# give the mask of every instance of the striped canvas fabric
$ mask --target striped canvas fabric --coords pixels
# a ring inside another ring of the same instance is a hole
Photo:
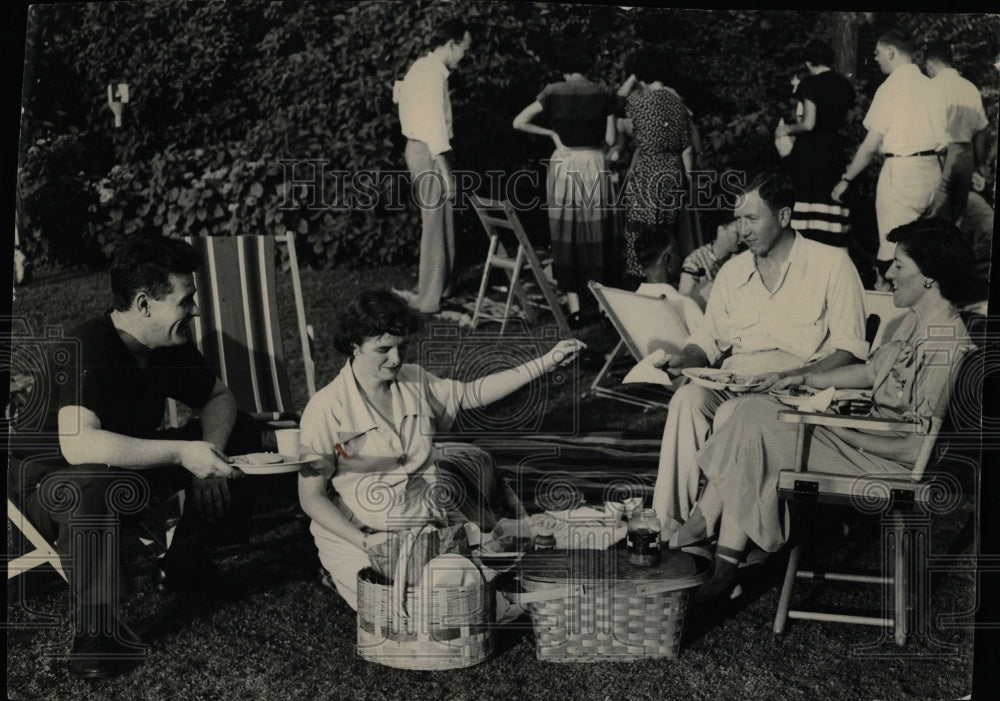
[[[504,477],[515,490],[529,510],[559,510],[576,506],[582,501],[599,508],[607,500],[620,499],[623,492],[651,497],[658,469],[661,437],[610,432],[572,437],[541,435],[503,440],[492,438],[479,439],[473,442],[492,456]]]
[[[185,237],[201,255],[202,265],[195,275],[196,301],[202,315],[194,320],[195,342],[210,363],[218,369],[219,376],[235,395],[239,408],[253,414],[293,415],[295,411],[291,398],[283,348],[275,285],[275,244],[273,236],[236,236],[232,237]]]
[[[793,209],[791,224],[793,229],[806,234],[812,233],[834,239],[842,237],[845,245],[850,231],[849,220],[850,212],[848,208],[835,204],[796,202]]]

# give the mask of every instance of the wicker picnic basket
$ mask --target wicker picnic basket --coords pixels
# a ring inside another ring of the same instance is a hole
[[[629,564],[624,550],[579,550],[575,551],[554,551],[547,561],[522,561],[520,578],[524,593],[516,598],[530,611],[536,642],[536,655],[539,660],[555,662],[583,662],[630,661],[658,657],[675,658],[678,654],[690,589],[708,579],[708,562],[684,553],[664,553],[663,562],[657,567],[640,567]]]
[[[392,667],[423,670],[457,669],[474,665],[486,660],[494,651],[493,631],[496,618],[496,584],[491,576],[467,586],[435,586],[426,591],[420,586],[408,584],[405,577],[398,577],[391,583],[369,566],[358,574],[358,606],[357,651],[363,659]],[[401,547],[395,572],[406,573],[412,548]]]

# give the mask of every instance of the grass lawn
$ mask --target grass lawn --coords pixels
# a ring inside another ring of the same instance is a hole
[[[527,620],[498,634],[499,652],[485,663],[463,670],[433,672],[396,670],[364,661],[355,654],[355,615],[337,595],[319,585],[319,564],[306,520],[297,509],[294,478],[281,475],[258,478],[258,509],[250,544],[217,548],[215,555],[222,566],[238,573],[245,586],[232,600],[157,593],[150,580],[152,566],[132,539],[122,539],[137,589],[124,612],[151,648],[145,665],[118,680],[91,683],[70,679],[60,658],[68,652],[70,629],[65,585],[46,567],[14,580],[8,590],[8,696],[19,699],[240,699],[617,699],[957,699],[971,692],[972,656],[971,612],[976,604],[973,575],[952,566],[927,578],[920,600],[929,606],[917,620],[924,624],[901,649],[874,627],[792,621],[782,637],[771,633],[784,557],[776,556],[766,567],[760,584],[729,605],[689,609],[680,658],[672,660],[566,665],[537,662]],[[595,375],[591,369],[515,395],[491,409],[489,421],[507,421],[519,431],[562,432],[609,430],[659,433],[665,412],[647,412],[581,393]],[[344,360],[329,345],[332,320],[348,298],[367,285],[412,286],[412,267],[372,270],[302,271],[307,320],[317,328],[317,377],[320,387],[334,378]],[[106,273],[40,274],[30,286],[17,290],[13,314],[24,319],[37,336],[47,324],[70,327],[108,307]],[[879,523],[846,515],[854,526],[846,539],[836,518],[821,518],[814,547],[831,559],[875,568],[881,556]],[[953,511],[932,518],[927,529],[931,558],[951,549],[976,500],[969,492]],[[843,584],[801,585],[797,596],[822,603],[872,608],[880,603],[877,589],[854,590]],[[514,358],[544,332],[503,341],[484,333],[461,341],[495,349],[479,364],[464,365],[457,374],[471,376],[484,372],[497,357]],[[305,405],[304,381],[294,357],[298,343],[291,328],[284,328],[298,404]],[[617,339],[599,323],[580,333],[592,348],[607,352]],[[288,285],[283,287],[283,319],[294,319]],[[463,289],[475,289],[476,270],[465,275]],[[422,338],[433,343],[435,330],[448,332],[446,325],[425,330]],[[976,484],[968,466],[961,483]],[[420,342],[410,352],[421,358]]]

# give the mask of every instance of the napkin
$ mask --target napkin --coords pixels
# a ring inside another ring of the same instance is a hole
[[[634,383],[644,383],[659,384],[673,387],[674,379],[661,369],[655,366],[654,363],[662,361],[666,355],[666,351],[662,349],[657,349],[638,362],[629,372],[622,381],[623,384]]]
[[[801,404],[798,408],[799,411],[808,412],[823,412],[827,410],[836,393],[836,389],[832,386],[817,393]]]
[[[424,568],[421,579],[421,586],[427,591],[441,587],[462,587],[474,585],[483,579],[477,566],[469,559],[457,554],[450,553],[437,556],[429,561]]]

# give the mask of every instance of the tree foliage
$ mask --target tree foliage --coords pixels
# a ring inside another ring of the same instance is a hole
[[[153,2],[33,5],[30,11],[20,178],[22,228],[29,252],[57,262],[102,260],[120,237],[146,232],[209,234],[298,232],[304,260],[323,268],[347,261],[365,265],[414,260],[419,236],[418,213],[407,203],[407,183],[395,178],[337,183],[330,173],[403,171],[403,144],[390,88],[428,47],[431,30],[441,20],[458,14],[473,26],[473,46],[460,68],[451,74],[457,166],[477,172],[530,170],[539,174],[534,190],[544,197],[544,164],[552,144],[511,130],[511,118],[549,82],[560,79],[552,60],[554,38],[577,34],[591,40],[594,59],[593,77],[617,86],[625,77],[625,61],[633,49],[650,42],[664,45],[675,55],[675,86],[696,114],[711,168],[749,168],[775,159],[771,131],[789,105],[788,77],[800,64],[797,51],[811,37],[827,38],[827,15],[806,12],[706,11],[535,3],[414,1],[382,2],[160,0]],[[899,20],[973,50],[980,40],[980,16],[913,16]],[[106,84],[121,81],[132,86],[125,127],[114,130],[106,99]],[[468,213],[459,215],[458,229],[472,233],[479,226]],[[327,173],[322,192],[310,183],[313,166]],[[336,206],[336,201],[374,200],[374,206]],[[988,108],[995,116],[997,96],[994,88]]]

